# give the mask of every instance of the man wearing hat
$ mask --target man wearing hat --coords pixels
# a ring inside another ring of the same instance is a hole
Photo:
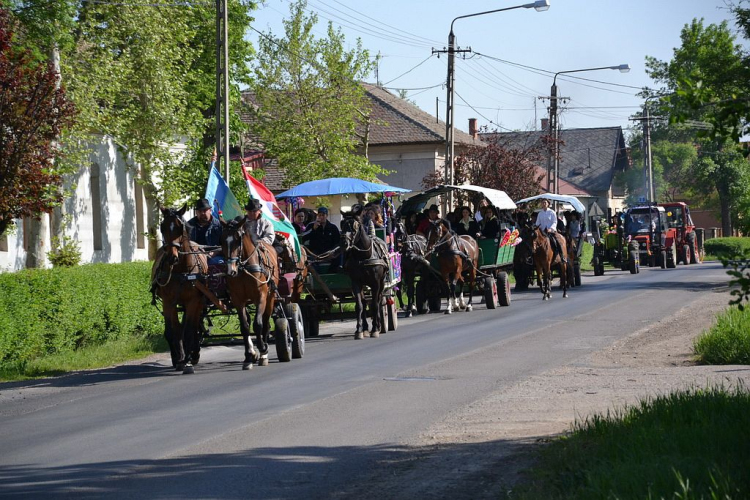
[[[220,222],[212,214],[212,208],[208,200],[204,198],[197,201],[195,207],[196,216],[189,221],[190,231],[190,239],[198,244],[218,248],[210,251],[207,255],[209,264],[218,264],[223,263],[223,255],[220,247],[221,243],[220,241],[222,230]]]
[[[325,207],[319,207],[317,211],[316,221],[308,232],[302,235],[304,244],[316,255],[321,255],[337,247],[340,243],[340,231],[334,224],[328,221],[329,210]],[[337,259],[331,263],[330,273],[334,271],[340,266],[339,260]]]
[[[434,221],[438,220],[439,216],[439,210],[437,204],[432,204],[429,208],[428,213],[428,217],[420,222],[415,233],[425,237],[429,231],[430,224]]]
[[[247,223],[246,224],[247,231],[250,235],[253,242],[256,246],[260,242],[264,242],[269,245],[273,245],[275,234],[272,223],[267,219],[263,218],[261,210],[262,206],[260,201],[250,198],[245,206]]]

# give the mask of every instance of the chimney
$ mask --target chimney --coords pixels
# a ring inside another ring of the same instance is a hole
[[[549,118],[542,118],[541,121],[541,130],[543,131],[547,131],[549,128]]]
[[[477,140],[478,136],[477,123],[477,119],[475,118],[469,118],[469,135],[471,135],[473,139]]]

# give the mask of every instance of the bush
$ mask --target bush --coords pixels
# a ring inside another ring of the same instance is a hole
[[[698,355],[701,362],[708,364],[750,364],[750,308],[745,308],[741,311],[738,306],[733,306],[717,316],[716,324],[694,341],[694,352]]]
[[[81,261],[81,253],[79,244],[75,240],[65,235],[62,239],[55,237],[52,238],[52,250],[48,255],[48,259],[54,267],[73,267],[79,265]]]
[[[34,269],[11,273],[0,274],[0,362],[21,364],[46,355],[74,350],[84,346],[98,345],[125,336],[149,336],[163,334],[163,322],[159,311],[151,305],[150,286],[150,262],[134,262],[119,264],[96,264],[77,267],[64,267],[49,269]]]
[[[704,246],[705,253],[716,257],[720,259],[733,259],[743,255],[750,255],[750,238],[730,237],[725,238],[714,238],[705,241]]]

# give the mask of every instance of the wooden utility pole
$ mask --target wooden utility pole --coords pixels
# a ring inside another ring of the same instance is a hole
[[[229,182],[230,151],[229,136],[229,68],[228,45],[228,13],[226,0],[216,0],[216,98],[215,121],[216,161],[216,169],[221,172],[222,157],[224,161],[224,172],[225,182]]]

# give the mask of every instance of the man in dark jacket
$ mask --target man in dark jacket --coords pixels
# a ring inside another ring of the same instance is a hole
[[[206,198],[196,201],[195,208],[196,216],[189,221],[190,231],[190,240],[202,245],[219,248],[211,250],[207,255],[209,265],[223,263],[223,257],[220,245],[222,229],[221,225],[218,219],[214,218],[212,214],[212,207]]]
[[[309,248],[312,253],[319,256],[339,246],[340,242],[340,231],[334,224],[328,221],[328,209],[325,207],[319,207],[316,217],[316,221],[308,231],[300,235],[304,245]],[[330,272],[337,270],[340,265],[340,259],[336,258],[331,264]]]

